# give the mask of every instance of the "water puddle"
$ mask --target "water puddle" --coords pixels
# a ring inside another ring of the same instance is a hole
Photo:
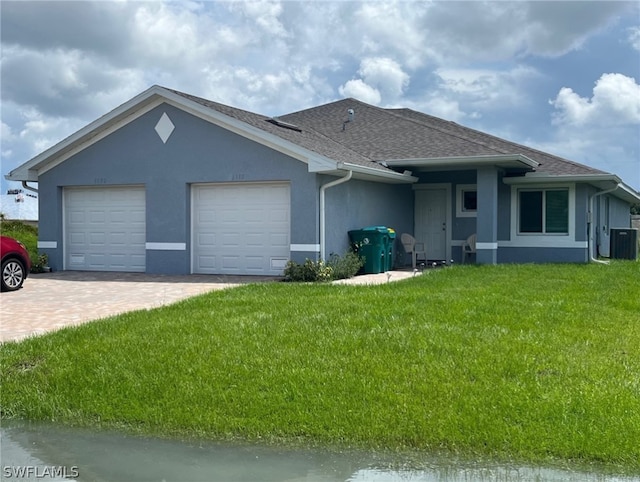
[[[6,481],[95,482],[217,482],[303,482],[414,482],[535,481],[640,482],[640,478],[555,468],[506,466],[483,461],[476,463],[442,459],[426,456],[420,459],[353,451],[339,452],[216,443],[211,442],[193,443],[129,436],[117,433],[88,431],[46,424],[31,424],[4,420],[0,433],[1,480]]]

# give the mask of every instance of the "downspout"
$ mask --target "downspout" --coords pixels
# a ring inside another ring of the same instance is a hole
[[[325,191],[330,188],[349,181],[353,175],[353,171],[349,170],[345,176],[336,180],[330,182],[321,186],[320,191],[320,254],[322,260],[326,260],[326,249],[325,216]]]
[[[27,182],[29,181],[22,181],[22,187],[26,189],[27,190],[37,193],[39,192],[38,189],[32,187],[27,185]]]
[[[589,198],[588,226],[588,245],[589,257],[590,261],[602,264],[608,264],[610,262],[596,259],[594,255],[595,241],[595,231],[593,219],[594,213],[594,202],[595,198],[614,191],[621,187],[618,183],[615,187],[602,191],[596,193]]]

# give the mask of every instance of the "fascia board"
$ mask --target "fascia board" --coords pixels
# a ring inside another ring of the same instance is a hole
[[[4,177],[8,180],[37,182],[39,175],[53,168],[92,144],[165,102],[225,129],[278,151],[308,164],[310,172],[317,172],[335,170],[337,165],[335,161],[308,150],[298,145],[195,102],[159,86],[154,86],[128,101],[15,169]]]
[[[153,101],[166,90],[158,86],[153,86],[101,117],[92,122],[15,169],[4,177],[8,180],[37,182],[39,174],[52,168],[88,146],[141,115],[155,106]]]
[[[353,171],[356,178],[371,180],[381,182],[410,183],[415,183],[420,179],[409,174],[398,173],[393,171],[385,171],[349,163],[338,163],[338,168],[342,170],[348,170]]]
[[[471,168],[496,165],[501,166],[510,165],[530,168],[534,169],[539,166],[539,163],[521,154],[514,155],[468,156],[460,156],[429,158],[399,159],[390,159],[385,161],[389,166],[423,168],[456,168],[467,167]]]
[[[622,181],[617,176],[610,174],[575,175],[557,175],[546,173],[529,173],[524,176],[506,177],[502,180],[507,184],[527,184],[544,182],[545,183],[568,182],[610,182],[618,184]]]
[[[635,190],[629,186],[623,183],[619,183],[617,190],[613,192],[614,195],[628,202],[633,204],[640,203],[640,193]]]

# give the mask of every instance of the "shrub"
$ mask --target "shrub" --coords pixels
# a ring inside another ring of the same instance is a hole
[[[361,269],[364,264],[364,259],[352,252],[348,252],[343,258],[336,254],[332,254],[328,262],[322,260],[316,261],[308,259],[302,264],[297,263],[293,261],[289,261],[285,267],[284,274],[286,281],[303,282],[324,282],[338,279],[351,278]]]
[[[364,258],[352,251],[349,251],[342,257],[334,253],[330,257],[328,264],[333,270],[333,279],[346,279],[355,276],[361,269],[364,266],[365,262]]]
[[[328,281],[332,280],[332,268],[326,264],[322,260],[318,261],[313,261],[307,258],[304,263],[300,264],[293,261],[289,261],[286,266],[284,271],[285,279],[288,281],[312,282],[321,281]]]

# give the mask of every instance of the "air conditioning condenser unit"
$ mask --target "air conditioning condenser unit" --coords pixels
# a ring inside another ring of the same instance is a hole
[[[623,259],[636,260],[638,256],[638,230],[633,228],[619,229],[612,228],[610,231],[610,257],[613,259]]]

